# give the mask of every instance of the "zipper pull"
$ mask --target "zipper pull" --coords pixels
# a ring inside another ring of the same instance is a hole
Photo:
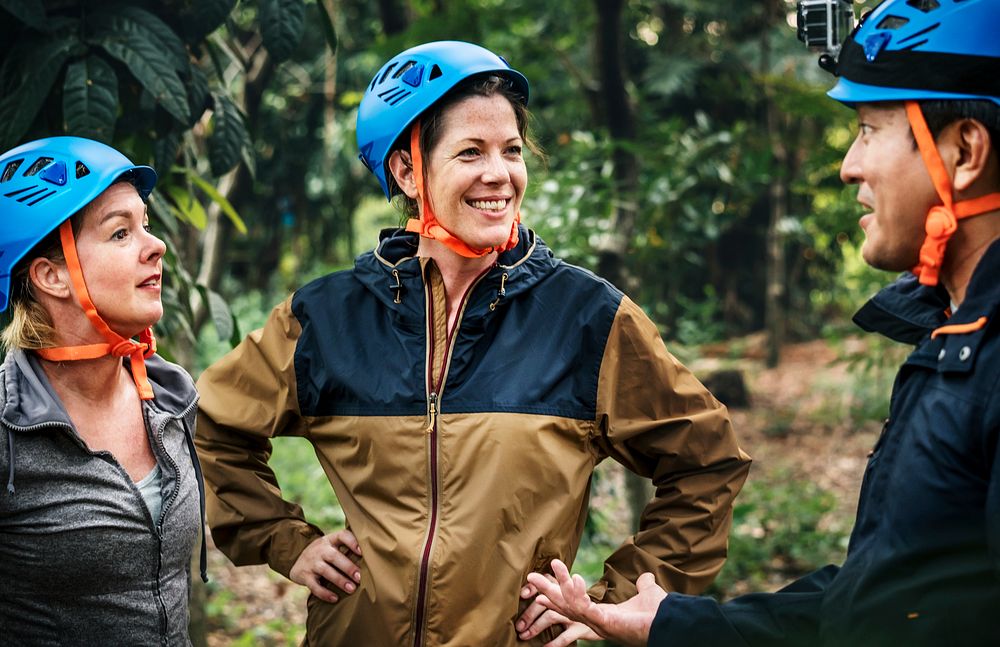
[[[433,392],[428,397],[428,415],[429,419],[428,426],[425,431],[425,433],[430,434],[433,432],[436,426],[437,408],[437,394]]]

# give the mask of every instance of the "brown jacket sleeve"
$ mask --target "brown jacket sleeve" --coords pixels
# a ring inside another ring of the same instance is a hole
[[[286,576],[297,558],[309,543],[323,534],[318,528],[306,522],[301,507],[283,500],[274,473],[267,464],[272,450],[270,438],[284,435],[305,436],[308,432],[308,421],[299,416],[294,369],[294,349],[302,328],[291,313],[291,298],[274,308],[264,328],[253,332],[237,347],[203,373],[197,384],[201,397],[196,441],[207,487],[207,514],[214,542],[236,565],[267,563],[276,571]]]
[[[638,533],[624,542],[606,561],[603,579],[592,587],[589,594],[597,600],[617,603],[634,596],[637,576],[649,570],[668,591],[699,594],[711,583],[725,562],[732,519],[732,504],[749,471],[750,459],[738,446],[726,408],[681,364],[666,349],[655,326],[635,303],[625,297],[620,304],[607,344],[599,378],[595,443],[601,455],[608,455],[640,475],[652,478],[656,493],[643,512]]]

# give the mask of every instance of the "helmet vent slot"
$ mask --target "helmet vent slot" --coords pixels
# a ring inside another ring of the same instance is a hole
[[[925,13],[928,13],[940,7],[940,2],[937,0],[906,0],[906,4],[916,9]]]
[[[17,199],[17,201],[23,203],[44,193],[48,190],[44,188],[40,188],[36,186],[30,188],[34,189],[38,189],[33,192],[23,195]]]
[[[9,181],[14,175],[23,162],[23,159],[20,159],[11,161],[7,164],[0,179],[0,183]]]
[[[411,92],[402,88],[397,87],[385,91],[377,95],[390,106],[394,106],[404,99],[412,94]]]
[[[24,177],[29,177],[35,175],[53,161],[53,158],[49,157],[41,157],[31,164],[31,166],[23,173]]]
[[[908,18],[892,15],[888,15],[880,21],[876,28],[886,30],[896,30],[906,25],[910,22]]]
[[[898,44],[901,44],[924,35],[940,27],[940,23],[935,23],[935,24],[909,35],[903,38],[899,39]],[[921,44],[927,41],[926,39],[918,43]],[[912,47],[917,45],[913,45]]]
[[[397,64],[394,62],[388,65],[385,70],[378,82],[380,84],[384,82]]]
[[[76,162],[75,170],[76,178],[80,179],[90,174],[90,171],[87,166],[80,161]]]
[[[442,76],[443,72],[437,64],[432,66],[432,67],[428,77],[428,81],[431,81]]]
[[[58,192],[55,190],[50,190],[49,192],[44,194],[37,198],[27,203],[29,206],[33,206],[46,199],[56,194]]]
[[[412,60],[409,60],[396,70],[396,71],[392,76],[393,79],[397,79],[400,77],[406,72],[415,66],[416,62]]]

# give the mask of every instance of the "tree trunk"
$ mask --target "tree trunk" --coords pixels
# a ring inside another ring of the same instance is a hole
[[[600,101],[604,122],[613,144],[613,203],[610,232],[598,246],[598,274],[622,289],[627,289],[628,279],[625,268],[625,257],[636,226],[638,183],[638,162],[631,147],[636,137],[635,119],[627,90],[623,52],[621,16],[624,0],[595,0],[598,17],[595,42],[597,65],[600,75]],[[650,498],[652,491],[650,481],[626,470],[625,483],[633,529],[637,531],[642,513]]]
[[[765,25],[762,38],[761,76],[764,80],[764,113],[767,136],[774,159],[773,172],[769,188],[769,219],[766,238],[766,255],[765,327],[767,338],[766,365],[773,368],[779,363],[781,348],[784,341],[785,315],[784,302],[786,278],[785,244],[782,224],[787,215],[788,188],[787,184],[788,156],[779,122],[780,114],[774,100],[774,88],[769,79],[770,71],[770,48],[767,25]]]

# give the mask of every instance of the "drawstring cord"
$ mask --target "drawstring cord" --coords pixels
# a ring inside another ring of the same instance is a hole
[[[15,494],[14,480],[15,470],[14,464],[15,460],[15,453],[14,434],[9,428],[7,431],[9,452],[9,476],[7,486],[7,492],[10,496]]]
[[[497,296],[495,300],[489,304],[489,308],[491,312],[495,310],[501,299],[505,297],[505,285],[508,275],[505,271],[501,276],[501,279],[499,288],[497,291]]]
[[[207,570],[206,499],[203,475],[200,463],[196,451],[192,435],[185,426],[185,437],[194,470],[199,493],[201,527],[202,539],[200,553],[200,575],[204,583],[208,582]]]
[[[394,303],[399,304],[401,303],[401,294],[403,287],[400,278],[398,270],[394,269],[392,271],[393,278],[395,279],[395,285],[390,285],[390,289],[395,290],[395,294]]]

